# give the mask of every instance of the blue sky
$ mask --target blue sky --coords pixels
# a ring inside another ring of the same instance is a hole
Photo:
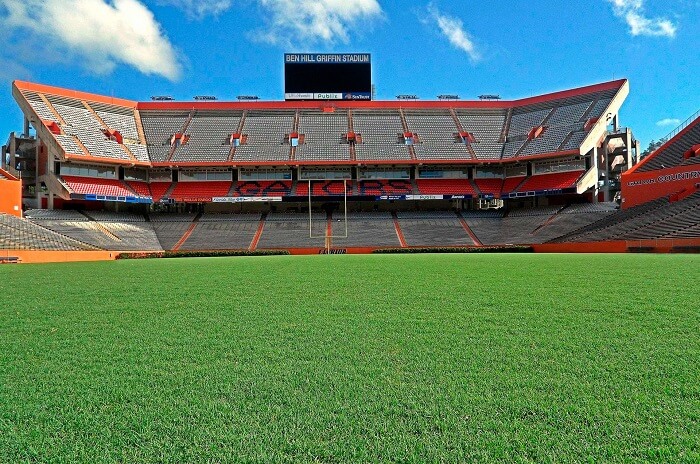
[[[494,2],[363,0],[0,0],[0,19],[4,31],[0,39],[0,135],[3,144],[9,131],[21,131],[22,117],[11,96],[10,83],[14,78],[136,100],[148,100],[151,95],[167,94],[183,100],[206,93],[229,101],[242,94],[254,94],[271,101],[283,98],[283,52],[370,52],[373,56],[373,77],[378,99],[393,99],[396,94],[412,93],[427,101],[442,93],[455,93],[468,100],[484,93],[494,93],[510,100],[624,77],[630,79],[631,93],[621,113],[621,124],[632,127],[643,146],[671,131],[678,124],[700,108],[700,82],[696,69],[700,61],[700,40],[696,37],[700,16],[700,0],[596,0],[573,2],[567,0]]]

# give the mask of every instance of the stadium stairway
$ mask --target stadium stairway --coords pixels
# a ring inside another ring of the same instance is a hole
[[[172,251],[178,251],[181,247],[187,240],[190,236],[194,230],[202,215],[202,213],[198,213],[196,217],[195,217],[190,225],[184,233],[178,242],[173,246]]]
[[[92,217],[86,212],[80,211],[81,214],[86,217],[89,221],[94,222],[95,228],[101,232],[111,239],[120,242],[122,241],[120,237],[117,236],[104,226],[98,221]]]
[[[476,234],[474,233],[461,213],[462,212],[458,212],[457,215],[459,219],[460,223],[462,227],[469,236],[476,246],[483,246],[483,244]]]
[[[407,244],[397,216],[396,212],[392,212],[392,217],[394,226],[401,248],[406,248]]]
[[[531,236],[536,234],[541,230],[549,225],[557,216],[557,215],[561,213],[562,209],[560,209],[556,211],[550,216],[541,224],[531,232]]]
[[[249,246],[249,251],[255,251],[259,245],[260,239],[263,233],[267,217],[267,213],[263,213],[260,219],[258,227],[254,236]]]

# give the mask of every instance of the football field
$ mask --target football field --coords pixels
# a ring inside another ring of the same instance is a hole
[[[0,462],[261,462],[518,462],[621,461],[700,462],[700,255],[600,255],[464,254],[460,255],[396,255],[163,259],[89,263],[0,266]]]

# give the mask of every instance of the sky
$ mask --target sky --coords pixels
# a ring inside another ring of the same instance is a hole
[[[423,100],[433,100],[439,94],[457,94],[471,100],[482,94],[496,94],[510,100],[622,78],[630,80],[631,92],[620,114],[620,125],[631,127],[644,149],[651,139],[658,140],[700,109],[700,41],[696,33],[700,20],[700,0],[551,0],[547,1],[365,0],[0,0],[0,137],[3,144],[10,131],[22,131],[22,115],[11,95],[11,81],[17,79],[140,101],[148,101],[152,95],[171,95],[179,100],[191,100],[194,95],[213,95],[222,100],[234,100],[237,95],[257,95],[266,100],[283,100],[283,53],[372,53],[372,77],[378,100],[393,100],[397,94],[416,94]]]

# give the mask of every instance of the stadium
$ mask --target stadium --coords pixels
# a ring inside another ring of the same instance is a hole
[[[160,94],[138,101],[20,80],[12,81],[11,94],[23,117],[23,130],[9,134],[0,169],[0,262],[3,301],[0,314],[0,462],[695,462],[700,460],[700,388],[697,290],[700,243],[700,114],[678,125],[653,152],[643,157],[632,129],[621,124],[620,113],[632,89],[625,78],[506,101],[493,94],[466,101],[450,93],[429,101],[405,94],[388,101],[375,99],[369,54],[286,54],[284,100],[267,101],[249,94],[227,102],[204,94],[185,102]]]
[[[4,151],[6,191],[15,190],[3,215],[6,256],[22,260],[22,250],[133,251],[283,250],[296,254],[333,253],[365,253],[388,248],[429,248],[527,245],[539,250],[625,251],[632,249],[685,250],[698,249],[700,120],[690,118],[666,143],[642,161],[632,131],[618,124],[619,111],[629,93],[629,82],[619,80],[512,101],[496,99],[416,101],[405,95],[394,101],[356,101],[370,96],[369,92],[329,93],[333,88],[369,89],[369,77],[348,75],[362,82],[336,84],[336,77],[347,74],[346,67],[309,83],[308,75],[324,75],[312,67],[311,72],[293,70],[306,65],[288,61],[290,77],[305,84],[285,94],[285,101],[209,102],[205,96],[188,103],[155,98],[149,102],[135,102],[21,81],[13,82],[13,95],[25,117],[23,135],[12,134]],[[327,93],[302,93],[310,88],[319,88]]]

